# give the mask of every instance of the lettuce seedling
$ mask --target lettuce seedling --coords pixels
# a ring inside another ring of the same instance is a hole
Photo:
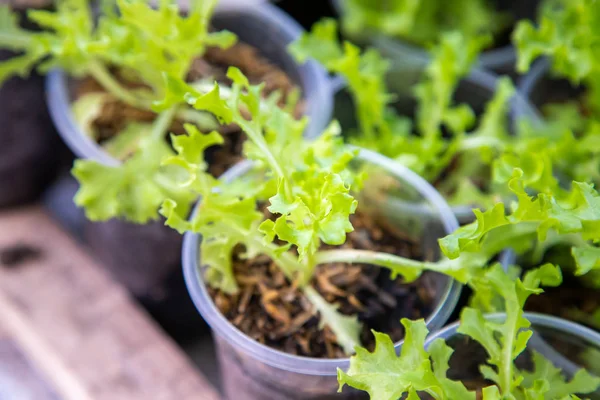
[[[572,84],[578,85],[582,83],[587,87],[589,104],[597,110],[600,105],[600,56],[597,51],[598,41],[600,34],[600,6],[596,0],[547,0],[542,3],[537,27],[530,21],[525,20],[519,22],[513,34],[513,39],[518,51],[518,60],[517,69],[521,72],[526,72],[534,60],[541,56],[550,56],[552,64],[552,70],[556,75],[569,79]]]
[[[510,399],[533,400],[537,399],[558,400],[577,399],[576,394],[585,394],[593,392],[600,387],[600,378],[593,376],[583,369],[578,370],[569,380],[540,353],[532,350],[533,371],[520,370],[515,363],[517,357],[527,349],[529,340],[533,334],[529,321],[523,317],[523,306],[528,297],[542,292],[539,286],[549,281],[555,284],[556,276],[554,271],[542,268],[530,271],[522,280],[513,278],[504,272],[500,265],[496,264],[490,268],[480,270],[477,279],[482,286],[476,286],[475,291],[484,290],[500,296],[504,302],[505,318],[499,322],[487,320],[480,310],[469,308],[463,309],[458,333],[468,336],[478,342],[487,351],[488,361],[480,367],[481,374],[490,384],[482,389],[483,400]],[[419,393],[426,393],[435,400],[476,399],[476,393],[468,391],[462,383],[448,378],[449,363],[454,351],[441,339],[437,339],[430,344],[428,350],[424,350],[425,337],[428,333],[423,320],[414,321],[402,320],[407,332],[400,356],[396,355],[393,344],[387,335],[375,332],[376,348],[372,353],[360,348],[352,358],[348,371],[337,370],[340,392],[345,384],[368,392],[372,399],[395,400],[406,394],[408,399],[419,399]]]
[[[22,54],[0,64],[0,82],[13,75],[26,76],[34,69],[43,74],[54,68],[61,68],[74,77],[91,76],[110,94],[126,103],[139,108],[149,108],[153,100],[164,94],[162,72],[184,78],[193,60],[203,54],[207,46],[229,47],[236,41],[235,35],[226,31],[209,33],[209,23],[217,0],[194,0],[190,2],[190,12],[184,17],[178,7],[172,0],[160,0],[158,8],[152,8],[148,0],[117,0],[115,11],[107,5],[96,21],[90,1],[84,0],[58,0],[54,11],[30,10],[26,16],[44,30],[39,33],[19,28],[16,14],[11,13],[9,6],[5,4],[0,7],[0,46]],[[113,77],[108,68],[125,69],[136,77],[134,81],[143,83],[146,87],[144,91],[127,89]]]
[[[586,121],[585,136],[576,135],[568,128],[574,124],[572,113],[565,109],[558,121],[549,128],[526,120],[518,122],[514,133],[510,134],[507,124],[510,101],[515,91],[510,79],[503,77],[497,81],[495,94],[477,119],[471,107],[465,104],[455,104],[453,98],[460,81],[468,75],[478,54],[488,41],[485,37],[469,40],[455,32],[442,35],[439,44],[431,50],[432,58],[414,92],[418,104],[414,128],[408,118],[400,115],[393,107],[394,96],[387,92],[385,78],[391,66],[373,49],[362,52],[349,42],[339,43],[335,20],[323,20],[315,25],[312,30],[291,46],[290,51],[300,62],[313,57],[331,72],[339,74],[345,78],[356,107],[358,129],[349,136],[349,141],[363,147],[371,148],[407,166],[437,186],[451,204],[473,204],[480,207],[489,208],[510,194],[505,185],[516,166],[524,171],[524,180],[530,189],[559,197],[563,190],[557,176],[564,181],[587,181],[599,176],[600,154],[595,144],[598,140],[598,122]]]
[[[228,76],[233,83],[228,96],[222,96],[219,84],[208,92],[202,92],[180,79],[167,77],[167,94],[161,102],[154,103],[156,111],[171,109],[184,101],[196,109],[210,112],[225,123],[237,123],[249,138],[244,147],[244,155],[255,163],[257,171],[249,182],[223,183],[207,174],[203,153],[207,147],[219,141],[217,132],[205,135],[188,127],[188,135],[171,138],[177,155],[162,161],[163,166],[178,167],[183,174],[178,186],[201,198],[198,211],[190,221],[186,220],[188,209],[174,198],[164,201],[160,211],[167,219],[166,223],[180,232],[190,231],[202,234],[202,262],[208,266],[206,278],[210,285],[231,293],[238,290],[232,267],[233,250],[243,244],[247,258],[262,254],[269,256],[289,279],[296,281],[320,314],[323,323],[335,333],[339,343],[349,354],[358,343],[359,324],[355,316],[345,316],[338,313],[334,305],[327,303],[310,285],[316,265],[333,262],[351,262],[377,265],[390,269],[393,276],[401,275],[408,281],[414,281],[425,270],[441,271],[466,283],[468,271],[459,261],[423,262],[371,251],[346,249],[321,250],[321,244],[342,245],[347,233],[353,230],[349,217],[356,211],[357,201],[352,194],[360,191],[362,178],[348,166],[356,153],[344,146],[339,137],[339,126],[334,122],[316,141],[307,141],[302,135],[307,119],[295,120],[289,111],[278,107],[279,96],[275,94],[264,100],[261,94],[264,85],[250,85],[247,79],[238,69],[230,68]],[[275,218],[267,219],[260,210],[258,203],[263,201]],[[276,237],[279,244],[272,243]]]
[[[371,49],[361,53],[357,47],[348,42],[339,43],[336,24],[334,20],[323,20],[315,25],[310,33],[306,34],[290,47],[290,51],[300,62],[313,57],[330,71],[342,75],[346,80],[355,104],[359,128],[349,137],[351,142],[377,151],[400,162],[426,178],[430,182],[435,183],[452,204],[475,204],[488,208],[501,199],[497,188],[492,188],[491,168],[495,159],[505,152],[511,152],[518,156],[529,154],[529,146],[525,146],[509,133],[507,122],[509,102],[514,93],[514,88],[508,77],[498,80],[496,93],[486,106],[476,126],[475,112],[468,104],[456,104],[453,99],[460,81],[468,75],[479,53],[490,40],[484,36],[469,40],[457,32],[448,33],[441,36],[440,43],[431,50],[432,58],[421,81],[415,88],[414,92],[417,102],[416,122],[413,130],[409,118],[399,115],[392,105],[394,97],[387,92],[385,79],[390,67],[388,62],[375,50]]]
[[[447,1],[425,0],[402,0],[382,1],[360,0],[347,0],[339,3],[343,9],[342,20],[344,29],[349,35],[359,37],[364,35],[365,30],[390,36],[397,37],[422,45],[426,45],[436,41],[441,33],[452,31],[457,31],[466,36],[494,35],[498,34],[507,28],[511,21],[511,17],[506,13],[495,10],[492,2],[485,0],[455,0]]]
[[[146,0],[130,0],[104,1],[101,13],[96,17],[89,0],[58,0],[54,11],[29,11],[27,17],[44,29],[40,32],[32,32],[19,28],[16,14],[12,14],[7,4],[0,6],[0,46],[15,50],[19,56],[0,63],[0,82],[13,75],[26,76],[34,69],[43,74],[53,68],[61,68],[74,78],[89,76],[101,85],[106,93],[93,93],[80,97],[72,107],[83,131],[95,118],[106,102],[116,99],[128,105],[141,109],[150,110],[153,101],[165,96],[163,72],[184,80],[193,61],[202,55],[209,46],[225,48],[235,43],[236,36],[229,31],[211,32],[209,24],[217,0],[193,0],[185,16],[173,0],[161,0],[155,8]],[[155,217],[157,208],[165,198],[176,198],[181,206],[194,200],[190,195],[172,184],[177,178],[177,170],[159,164],[165,155],[175,155],[163,138],[174,119],[191,122],[203,128],[218,126],[210,115],[198,112],[185,105],[162,111],[152,124],[129,123],[105,148],[124,161],[119,165],[106,166],[96,162],[85,160],[76,161],[73,173],[81,185],[74,202],[84,207],[90,220],[104,220],[114,217],[124,217],[135,222],[144,223]],[[112,71],[120,71],[121,81]],[[133,85],[123,85],[122,78]]]
[[[559,170],[569,179],[600,183],[600,147],[598,146],[600,129],[600,59],[597,51],[600,21],[600,6],[596,1],[580,0],[571,1],[557,0],[549,0],[542,3],[537,27],[530,21],[520,21],[513,35],[513,39],[518,51],[518,70],[523,73],[528,71],[533,61],[541,56],[548,56],[551,62],[551,72],[554,76],[567,79],[574,85],[582,85],[586,92],[576,101],[545,105],[546,122],[543,135],[554,137],[560,151],[560,157],[556,157],[554,161]]]

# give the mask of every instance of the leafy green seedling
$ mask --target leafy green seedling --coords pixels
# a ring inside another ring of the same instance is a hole
[[[511,277],[498,264],[488,269],[481,269],[477,279],[481,284],[475,290],[484,290],[498,295],[503,299],[505,314],[503,322],[489,320],[478,310],[469,308],[463,309],[458,333],[469,336],[486,349],[488,359],[480,367],[481,375],[489,382],[482,390],[482,400],[516,399],[523,400],[560,400],[577,399],[576,394],[585,394],[593,392],[600,387],[600,378],[592,375],[583,369],[578,370],[570,380],[544,356],[532,349],[533,371],[520,370],[515,363],[517,357],[526,350],[533,332],[530,328],[530,323],[523,315],[523,305],[529,296],[540,293],[539,284],[556,283],[556,271],[543,268],[529,272],[522,281]],[[435,400],[476,399],[476,393],[468,391],[462,383],[448,378],[449,362],[454,352],[441,338],[430,343],[428,351],[424,350],[425,338],[428,332],[423,321],[402,320],[407,332],[400,356],[396,355],[392,342],[387,335],[374,332],[377,344],[374,353],[359,348],[356,355],[352,357],[348,371],[337,370],[341,389],[345,384],[368,392],[373,400],[395,400],[406,394],[408,399],[419,399],[419,393],[426,393]]]

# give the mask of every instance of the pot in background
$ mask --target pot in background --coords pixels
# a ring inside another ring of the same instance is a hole
[[[460,82],[455,93],[454,99],[457,104],[464,103],[470,105],[477,115],[482,112],[486,103],[493,98],[499,78],[497,75],[476,68]],[[387,78],[389,91],[393,94],[398,95],[398,100],[393,106],[398,110],[400,115],[414,116],[417,104],[407,88],[403,70],[397,67],[397,63],[393,62]],[[400,218],[431,219],[435,220],[437,217],[429,205],[420,203],[418,194],[413,200],[406,190],[406,196],[389,199],[385,206],[394,210],[395,217]],[[538,124],[540,119],[537,109],[528,102],[517,90],[510,101],[510,108],[508,124],[513,133],[517,124],[521,119],[528,119]],[[354,117],[354,106],[347,92],[343,90],[336,94],[336,102],[333,116],[339,120],[343,128],[357,127],[357,123]],[[452,205],[451,207],[459,223],[463,225],[474,221],[473,207],[469,205]]]
[[[268,399],[273,400],[353,398],[364,395],[354,392],[337,393],[336,368],[348,368],[349,359],[320,359],[291,355],[260,344],[240,331],[220,313],[210,296],[203,278],[200,249],[201,236],[187,232],[184,239],[183,256],[184,274],[189,293],[201,315],[212,328],[222,375],[225,398],[240,400]],[[438,238],[455,230],[458,226],[455,216],[438,192],[420,177],[404,167],[376,153],[361,149],[357,161],[370,167],[371,177],[374,168],[386,174],[385,179],[395,180],[419,193],[438,213],[438,220],[434,225],[426,221],[420,221],[428,226],[421,239],[425,254],[436,251]],[[426,317],[427,326],[432,331],[436,331],[447,321],[459,298],[461,285],[448,277],[434,273],[425,273],[430,279],[437,294],[431,314]],[[228,181],[241,177],[252,168],[251,162],[244,162],[231,169],[221,178]],[[396,343],[396,348],[400,348],[402,341]]]
[[[85,222],[84,230],[87,241],[99,258],[149,309],[168,330],[183,328],[187,336],[194,336],[197,332],[187,326],[188,321],[178,317],[183,309],[185,316],[196,315],[195,310],[187,295],[177,295],[185,287],[179,266],[181,262],[181,236],[160,222],[138,225],[115,219],[101,223]],[[330,120],[333,102],[329,78],[323,69],[313,61],[299,66],[287,52],[286,46],[299,37],[304,31],[294,20],[269,3],[254,8],[230,9],[216,13],[213,22],[216,29],[227,29],[237,34],[242,41],[257,48],[262,55],[282,68],[302,89],[306,105],[306,114],[311,120],[306,132],[311,137],[318,135]],[[46,85],[51,115],[64,141],[78,157],[97,161],[107,165],[118,165],[118,161],[105,152],[99,145],[80,130],[72,116],[67,74],[57,69],[48,75]],[[62,209],[61,213],[70,213],[72,218],[64,216],[60,219],[73,221],[79,214],[74,205],[71,210]],[[201,325],[201,318],[191,318],[195,322]],[[177,282],[174,287],[164,281]],[[171,301],[174,296],[181,301]]]

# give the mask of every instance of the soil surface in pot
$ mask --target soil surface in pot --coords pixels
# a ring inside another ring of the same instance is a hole
[[[235,256],[234,263],[234,272],[241,291],[234,296],[210,288],[211,296],[219,309],[237,328],[258,342],[291,354],[319,358],[341,358],[346,356],[343,351],[336,343],[336,338],[330,329],[319,329],[319,320],[311,304],[293,282],[289,282],[281,271],[268,257],[260,256],[246,261]],[[431,279],[435,276],[426,274],[412,284],[404,284],[401,279],[391,280],[387,271],[376,266],[337,263],[318,266],[312,284],[328,302],[339,305],[339,310],[345,314],[357,314],[364,326],[361,336],[362,344],[372,350],[375,344],[371,329],[389,334],[395,342],[403,339],[404,331],[399,319],[404,317],[415,319],[427,317],[434,306],[435,292]],[[392,235],[391,231],[364,214],[357,213],[351,218],[355,231],[348,234],[346,242],[342,247],[381,251],[415,259],[423,259],[424,254],[418,243]],[[238,254],[243,253],[240,247]]]
[[[299,88],[289,76],[281,69],[262,56],[258,49],[241,42],[227,49],[208,48],[203,57],[195,60],[191,67],[187,77],[188,82],[197,81],[203,79],[215,80],[228,86],[231,82],[226,76],[228,66],[236,66],[247,76],[252,84],[265,83],[264,92],[265,96],[277,90],[282,93],[282,105],[290,93]],[[142,110],[125,104],[115,99],[105,103],[101,111],[92,124],[98,143],[104,145],[118,134],[131,122],[151,123],[155,118],[156,114],[147,110]],[[214,176],[218,176],[241,159],[242,147],[245,136],[235,124],[219,127],[225,139],[224,144],[209,150],[207,158],[210,164],[209,169]],[[103,88],[94,80],[88,77],[75,82],[71,90],[75,99],[90,93],[104,92]],[[170,132],[177,134],[184,134],[183,122],[175,120],[170,128]],[[123,74],[115,73],[118,79],[125,85],[134,87],[139,85],[126,80]],[[296,109],[296,116],[302,116],[304,104],[300,101]]]
[[[585,325],[593,329],[600,331],[600,290],[582,285],[581,279],[573,276],[565,274],[563,277],[563,282],[561,286],[555,288],[551,287],[544,287],[544,293],[539,295],[530,297],[525,306],[525,310],[553,315]]]

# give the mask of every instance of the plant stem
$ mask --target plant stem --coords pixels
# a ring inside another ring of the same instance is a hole
[[[134,107],[144,109],[150,109],[151,103],[137,97],[119,83],[106,68],[106,67],[97,61],[91,61],[88,65],[88,72],[95,80],[103,86],[103,88],[120,100]]]
[[[31,38],[29,34],[23,33],[22,34],[18,33],[17,34],[13,33],[0,32],[0,47],[10,49],[16,51],[25,49],[29,46],[31,42]]]
[[[469,279],[471,268],[471,263],[466,263],[465,260],[459,258],[454,260],[442,259],[436,262],[418,261],[386,253],[365,250],[351,249],[346,249],[342,250],[329,250],[318,252],[315,256],[315,265],[336,262],[355,263],[375,265],[389,269],[395,275],[402,275],[407,281],[411,281],[419,277],[423,271],[427,270],[439,272],[452,277],[464,283]]]
[[[200,111],[186,107],[177,108],[175,115],[179,119],[190,122],[198,126],[201,130],[205,131],[209,131],[218,129],[219,125],[216,120],[212,114],[205,112]]]
[[[389,268],[400,265],[417,269],[423,269],[429,265],[433,265],[434,263],[418,261],[385,253],[376,252],[367,250],[348,249],[342,250],[329,250],[318,252],[315,257],[316,264],[332,263],[336,262],[355,263],[360,263],[376,265]]]
[[[172,107],[164,112],[159,113],[153,124],[152,128],[151,137],[155,140],[160,140],[165,137],[166,133],[170,126],[176,111],[176,107]]]
[[[506,317],[506,324],[507,330],[504,335],[507,340],[502,347],[502,367],[499,372],[501,393],[505,396],[508,396],[511,392],[511,385],[513,373],[513,351],[515,335],[518,330],[517,327],[519,316],[511,312],[507,312]],[[513,309],[507,304],[507,310]]]
[[[312,303],[316,310],[320,315],[321,320],[320,324],[327,325],[335,335],[338,343],[344,350],[348,354],[353,353],[355,348],[360,345],[360,332],[361,326],[356,316],[347,316],[340,313],[335,305],[329,303],[311,286],[302,287],[302,289],[307,299]]]
[[[291,281],[296,278],[295,273],[302,271],[303,267],[291,253],[285,252],[281,254],[277,254],[277,249],[275,245],[271,244],[265,244],[263,236],[255,235],[247,231],[242,237],[244,242],[250,245],[260,248],[262,253],[271,258],[279,267],[287,278]]]

